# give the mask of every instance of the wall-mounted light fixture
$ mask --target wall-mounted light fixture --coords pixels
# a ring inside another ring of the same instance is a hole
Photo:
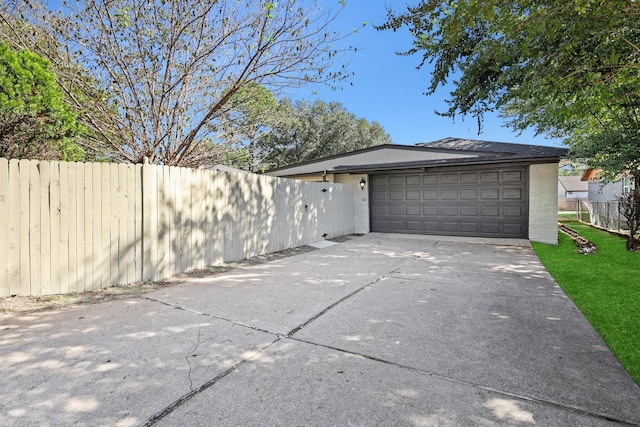
[[[366,182],[364,178],[363,178],[362,177],[359,183],[362,191],[363,189],[363,192],[366,184]]]

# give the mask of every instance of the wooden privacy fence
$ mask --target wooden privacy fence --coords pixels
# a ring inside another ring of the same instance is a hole
[[[85,291],[140,281],[157,280],[182,272],[297,246],[330,237],[352,233],[354,229],[353,210],[353,190],[350,185],[305,182],[260,175],[149,165],[53,162],[29,160],[8,160],[0,158],[0,296],[19,295],[43,295]]]

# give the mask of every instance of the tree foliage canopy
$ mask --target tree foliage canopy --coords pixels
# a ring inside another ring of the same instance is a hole
[[[333,46],[343,36],[331,30],[330,25],[336,15],[321,8],[317,0],[305,2],[258,0],[116,0],[107,2],[92,0],[65,0],[59,12],[53,13],[38,1],[14,1],[5,2],[0,16],[5,23],[11,22],[10,16],[23,16],[29,26],[9,25],[11,38],[35,45],[30,28],[36,28],[52,37],[40,54],[50,60],[55,68],[65,69],[67,95],[81,113],[79,117],[99,143],[118,160],[141,162],[145,156],[153,162],[171,165],[194,166],[218,163],[221,152],[212,148],[218,141],[221,121],[231,107],[233,95],[250,84],[258,84],[277,92],[281,88],[316,82],[337,84],[347,76],[346,70],[331,68],[340,54]],[[82,107],[91,102],[91,108]]]
[[[27,50],[15,52],[4,43],[0,43],[0,157],[18,158],[77,160],[83,158],[83,151],[73,143],[74,136],[82,130],[76,121],[75,116],[65,104],[63,100],[63,94],[55,82],[55,74],[50,71],[48,62],[39,56]]]
[[[294,102],[286,99],[280,102],[281,114],[286,118],[274,127],[271,132],[263,135],[259,141],[258,146],[264,156],[262,160],[264,167],[274,168],[334,155],[378,145],[392,143],[391,139],[379,123],[360,118],[349,112],[338,102],[327,103],[319,100],[312,103],[300,100]]]
[[[570,145],[573,156],[587,158],[590,166],[603,168],[610,178],[626,170],[636,171],[640,165],[640,32],[640,4],[632,0],[486,0],[423,0],[417,5],[397,15],[390,11],[387,23],[377,28],[396,30],[406,26],[414,37],[413,47],[404,54],[422,54],[421,66],[431,62],[434,68],[427,94],[449,83],[454,85],[449,101],[449,108],[440,114],[452,117],[469,114],[477,118],[480,127],[484,113],[498,108],[510,121],[510,125],[517,130],[532,128],[537,132],[564,138]]]
[[[224,131],[225,139],[231,143],[235,149],[232,155],[235,159],[230,163],[234,166],[253,172],[258,172],[260,162],[257,142],[261,136],[272,129],[279,121],[284,120],[279,104],[273,94],[263,86],[253,83],[238,90],[230,100],[230,108],[221,121],[221,127]]]

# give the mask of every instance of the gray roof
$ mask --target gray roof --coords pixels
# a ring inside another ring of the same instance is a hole
[[[483,153],[489,155],[509,155],[534,158],[543,157],[561,157],[566,156],[568,149],[564,148],[544,146],[521,144],[497,142],[456,138],[450,137],[428,143],[416,144],[417,146],[442,149]]]
[[[584,192],[588,191],[588,181],[581,181],[581,176],[559,176],[558,178],[559,182],[566,191],[571,192]]]
[[[428,143],[423,143],[412,146],[388,145],[374,147],[367,149],[319,159],[312,161],[278,168],[266,172],[282,171],[308,164],[310,173],[313,168],[313,164],[329,159],[337,159],[360,152],[388,147],[424,150],[429,152],[450,153],[457,156],[453,158],[443,158],[424,160],[417,160],[389,163],[359,164],[348,164],[349,160],[345,158],[345,164],[334,166],[326,172],[366,172],[390,170],[411,169],[429,167],[485,164],[535,162],[556,162],[567,154],[568,150],[564,148],[508,143],[475,140],[450,137]],[[470,155],[469,157],[460,157],[460,153]]]

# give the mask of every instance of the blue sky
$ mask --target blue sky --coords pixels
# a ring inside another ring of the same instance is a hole
[[[534,137],[533,132],[524,132],[521,136],[504,126],[506,122],[495,114],[486,114],[482,132],[478,136],[477,121],[472,117],[452,119],[436,115],[433,110],[444,111],[447,106],[445,101],[450,91],[445,87],[439,88],[435,94],[428,96],[423,95],[430,81],[429,65],[417,70],[420,56],[400,56],[395,53],[411,48],[412,38],[405,29],[397,32],[387,31],[376,31],[373,27],[386,21],[386,6],[390,4],[394,11],[401,11],[406,8],[405,4],[416,4],[418,0],[348,0],[346,6],[332,27],[344,34],[350,34],[355,27],[359,31],[347,39],[347,43],[358,48],[357,52],[343,58],[347,63],[350,71],[355,73],[351,81],[352,85],[346,84],[343,90],[335,91],[320,85],[298,89],[289,96],[311,100],[338,101],[350,112],[359,117],[378,122],[391,136],[393,143],[407,145],[433,141],[447,137],[456,137],[540,145],[563,146],[558,139],[548,139],[543,136]],[[319,0],[323,7],[337,10],[340,0]],[[46,0],[50,8],[57,8],[59,0]],[[363,22],[369,23],[362,29]]]
[[[314,87],[318,94],[314,97],[311,88],[300,91],[300,95],[312,100],[316,97],[326,101],[337,101],[342,103],[348,111],[359,117],[380,123],[396,144],[412,145],[416,143],[432,141],[450,136],[495,141],[542,145],[562,146],[561,141],[540,136],[534,137],[533,132],[526,132],[519,136],[509,128],[504,127],[505,121],[494,114],[486,116],[482,132],[478,136],[477,121],[472,117],[451,119],[434,114],[434,110],[445,111],[447,106],[445,101],[450,91],[443,87],[430,97],[424,95],[430,80],[429,68],[415,69],[422,59],[418,56],[398,56],[395,52],[409,50],[412,40],[407,31],[376,31],[372,26],[384,23],[386,16],[386,5],[392,5],[393,11],[402,11],[406,2],[389,0],[349,0],[345,9],[335,24],[336,28],[346,33],[360,27],[365,20],[369,24],[348,40],[359,50],[348,56],[349,68],[356,73],[352,80],[353,86],[346,85],[342,91],[333,91],[328,88]],[[329,7],[335,7],[339,0],[321,0]],[[417,0],[408,3],[417,4]]]

